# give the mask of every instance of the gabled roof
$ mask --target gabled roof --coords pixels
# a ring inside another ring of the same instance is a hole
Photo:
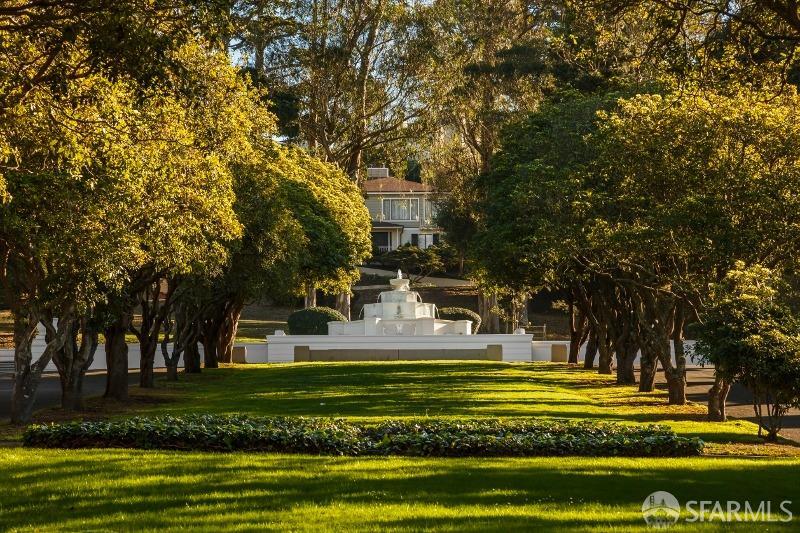
[[[378,178],[368,180],[362,183],[362,189],[367,193],[384,193],[433,192],[434,188],[429,185],[416,182],[389,177],[390,178]]]

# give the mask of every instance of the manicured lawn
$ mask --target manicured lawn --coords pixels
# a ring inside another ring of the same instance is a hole
[[[416,531],[427,527],[447,531],[626,530],[643,531],[641,504],[655,490],[669,490],[683,502],[691,499],[773,501],[773,510],[785,498],[800,503],[800,462],[785,459],[753,460],[734,458],[669,459],[573,458],[492,459],[344,458],[253,454],[215,454],[110,450],[66,451],[9,450],[3,455],[0,473],[0,530],[97,530],[132,531],[176,529],[214,531],[228,529],[252,531],[265,530],[367,531],[382,530]],[[721,523],[679,527],[679,529],[723,529]],[[772,530],[790,530],[792,524],[773,524]],[[738,523],[737,530],[753,530],[755,525]]]
[[[363,458],[245,453],[223,454],[128,450],[45,450],[5,448],[0,455],[0,530],[224,530],[363,530],[523,531],[544,530],[643,530],[642,503],[652,491],[669,490],[683,503],[689,500],[771,502],[774,513],[782,500],[792,500],[791,511],[800,515],[800,458],[703,457],[687,459],[571,458]],[[205,412],[274,415],[340,416],[367,421],[390,417],[509,417],[530,416],[579,418],[630,423],[663,422],[682,434],[699,436],[718,443],[733,441],[735,451],[763,453],[782,449],[755,444],[753,424],[733,421],[723,425],[704,423],[702,405],[666,408],[663,393],[637,394],[632,388],[610,386],[607,378],[560,365],[477,363],[362,363],[241,366],[206,371],[148,393],[136,392],[138,414]],[[765,524],[682,523],[676,530],[764,529]],[[797,530],[797,522],[769,524],[770,530]]]
[[[166,384],[169,402],[145,405],[143,412],[176,414],[190,412],[245,413],[270,416],[289,415],[344,417],[362,420],[394,417],[554,417],[640,423],[662,423],[687,436],[697,436],[712,442],[744,441],[758,442],[755,425],[746,421],[731,421],[724,424],[712,424],[705,421],[705,406],[697,404],[675,407],[667,407],[665,392],[639,394],[634,387],[613,386],[613,378],[556,364],[517,364],[482,362],[440,362],[402,363],[323,363],[239,366],[205,371],[200,375],[181,376],[182,382]]]

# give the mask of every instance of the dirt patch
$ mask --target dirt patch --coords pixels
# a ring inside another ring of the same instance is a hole
[[[166,389],[146,389],[132,388],[127,402],[103,398],[92,398],[87,400],[84,410],[78,411],[65,411],[58,408],[50,408],[41,410],[35,413],[32,423],[49,423],[90,420],[103,420],[118,415],[136,415],[142,408],[178,402],[180,395],[178,391]]]

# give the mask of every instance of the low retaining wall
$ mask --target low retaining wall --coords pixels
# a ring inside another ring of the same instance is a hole
[[[247,355],[248,362],[274,362],[355,360],[443,360],[472,359],[506,361],[532,361],[532,334],[479,335],[377,336],[274,335],[267,337],[267,361],[260,361]],[[549,350],[546,357],[538,360],[550,360]]]
[[[479,360],[502,361],[502,345],[489,345],[485,348],[469,349],[335,349],[324,350],[316,349],[311,349],[307,346],[294,346],[294,362],[373,361],[394,361],[405,360],[409,361],[432,360]]]
[[[268,343],[238,344],[234,362],[245,362],[250,363],[295,362],[294,346],[308,346],[309,350],[346,350],[354,354],[353,360],[368,360],[369,353],[373,354],[371,361],[379,356],[386,360],[480,359],[524,362],[537,361],[565,362],[569,344],[565,341],[531,341],[531,335],[499,335],[482,334],[442,338],[438,336],[362,337],[334,337],[334,342],[330,342],[331,336],[268,336]],[[128,344],[129,369],[138,369],[140,361],[139,344]],[[90,370],[95,371],[106,369],[106,358],[102,344],[98,349]],[[501,359],[484,354],[490,345],[501,346]],[[44,350],[44,343],[37,338],[33,347],[33,358],[38,358]],[[13,360],[13,349],[0,349],[0,360]],[[335,352],[327,355],[317,355],[315,360],[338,360],[339,354]],[[162,368],[164,364],[160,349],[156,353],[155,368]],[[404,349],[401,358],[399,344],[406,346],[409,340],[419,343]],[[685,341],[686,351],[691,353],[694,341]],[[694,367],[699,366],[690,356],[686,366]],[[52,361],[44,371],[51,372],[56,370]],[[579,361],[583,362],[585,347],[579,353]],[[357,339],[353,344],[341,345],[342,340],[351,341]]]

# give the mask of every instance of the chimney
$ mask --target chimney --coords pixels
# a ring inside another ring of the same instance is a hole
[[[384,178],[389,178],[389,169],[382,167],[368,167],[367,170],[367,179]]]

